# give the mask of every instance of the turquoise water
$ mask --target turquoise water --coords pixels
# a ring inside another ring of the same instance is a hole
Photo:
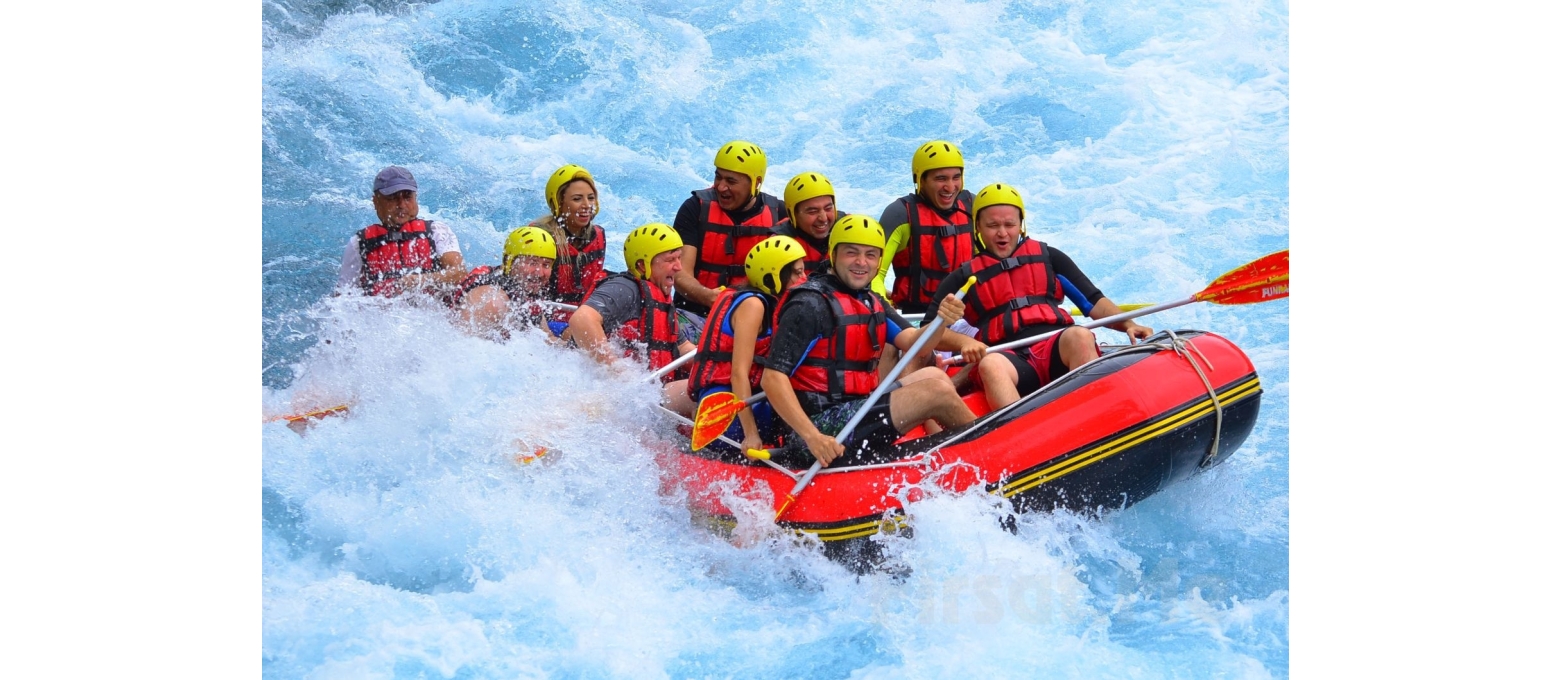
[[[1194,305],[1150,317],[1152,327],[1213,329],[1242,346],[1257,364],[1267,391],[1256,432],[1226,464],[1106,518],[1028,514],[1017,536],[999,530],[989,497],[935,498],[911,506],[916,538],[887,546],[912,577],[854,576],[803,547],[759,537],[739,549],[690,525],[682,498],[662,494],[649,446],[666,436],[647,387],[526,335],[502,346],[461,336],[436,308],[328,298],[346,238],[371,220],[370,179],[385,164],[405,164],[420,180],[422,214],[450,224],[471,264],[494,263],[507,230],[543,213],[542,183],[562,163],[582,163],[599,178],[609,268],[621,268],[620,235],[644,221],[669,221],[689,191],[708,185],[714,149],[734,137],[759,142],[771,157],[770,190],[801,170],[823,171],[838,185],[840,209],[874,215],[909,188],[908,155],[927,139],[957,140],[968,153],[967,186],[1007,181],[1028,195],[1031,232],[1072,255],[1109,297],[1121,302],[1166,301],[1193,293],[1221,273],[1288,244],[1287,5],[1246,2],[813,4],[544,3],[264,3],[263,18],[263,387],[268,412],[351,401],[353,413],[298,436],[277,423],[264,425],[264,674],[273,677],[917,677],[1002,675],[1052,677],[1285,677],[1288,665],[1288,302],[1234,308]],[[548,464],[515,467],[506,457],[516,441],[550,443],[566,453]]]

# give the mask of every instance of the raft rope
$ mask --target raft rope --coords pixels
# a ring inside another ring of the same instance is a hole
[[[1203,383],[1212,401],[1215,418],[1215,430],[1207,454],[1200,464],[1201,469],[1210,467],[1218,453],[1224,416],[1223,408],[1216,391],[1196,360],[1196,355],[1211,371],[1215,370],[1209,359],[1186,339],[1177,337],[1172,330],[1165,330],[1160,332],[1166,334],[1170,341],[1168,346],[1177,354],[1187,359]]]

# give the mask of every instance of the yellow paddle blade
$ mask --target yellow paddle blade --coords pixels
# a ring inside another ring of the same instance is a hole
[[[737,415],[746,405],[731,392],[717,392],[703,398],[698,406],[691,435],[691,446],[693,450],[698,451],[723,434]]]

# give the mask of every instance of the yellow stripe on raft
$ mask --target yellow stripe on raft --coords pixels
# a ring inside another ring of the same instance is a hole
[[[1183,426],[1192,421],[1210,414],[1214,409],[1210,398],[1206,397],[1195,405],[1173,416],[1143,428],[1128,435],[1076,455],[1049,468],[997,489],[996,493],[1008,498],[1036,486],[1058,478]],[[1244,384],[1218,395],[1223,407],[1247,397],[1259,388],[1260,380],[1256,377]]]

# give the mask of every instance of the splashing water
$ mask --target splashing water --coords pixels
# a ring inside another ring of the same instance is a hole
[[[1154,328],[1208,328],[1240,344],[1256,363],[1266,389],[1257,429],[1227,463],[1107,517],[1024,514],[1015,535],[998,527],[1007,509],[989,496],[937,497],[910,504],[914,539],[879,537],[909,576],[853,575],[807,546],[745,532],[737,547],[691,524],[682,497],[663,489],[654,455],[673,435],[653,412],[650,386],[524,333],[501,345],[463,336],[434,303],[328,297],[346,239],[371,221],[370,178],[385,164],[407,165],[420,181],[422,214],[452,226],[471,265],[496,263],[506,231],[544,213],[543,182],[559,164],[581,163],[598,177],[609,269],[622,269],[622,234],[645,221],[669,221],[689,191],[709,185],[712,152],[728,139],[751,139],[770,155],[769,192],[799,171],[822,171],[838,186],[840,209],[872,215],[910,189],[909,155],[924,140],[957,140],[967,153],[966,188],[1009,182],[1027,197],[1031,233],[1069,253],[1116,302],[1166,301],[1192,293],[1223,272],[1288,244],[1286,3],[1166,2],[713,3],[345,3],[264,3],[263,138],[264,407],[270,414],[350,402],[349,417],[322,420],[301,437],[277,422],[263,425],[264,673],[272,677],[917,677],[1006,675],[1051,677],[1282,677],[1287,675],[1289,338],[1286,302],[1236,307],[1195,305],[1149,317]],[[521,466],[510,455],[537,445],[559,452]]]

